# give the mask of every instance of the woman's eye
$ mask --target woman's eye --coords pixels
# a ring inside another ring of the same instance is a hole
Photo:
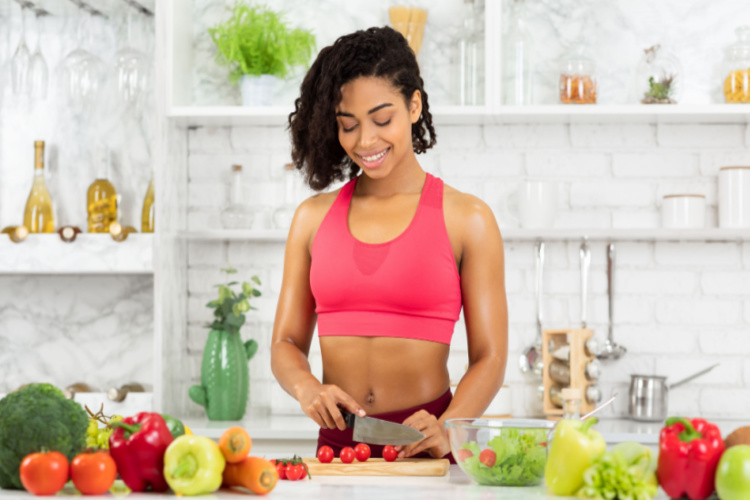
[[[349,128],[346,128],[346,127],[342,125],[342,131],[345,132],[349,132],[353,131],[356,127],[356,125]]]
[[[382,123],[375,122],[376,125],[379,126],[383,127],[389,125],[391,123],[391,119],[388,119],[386,122]]]

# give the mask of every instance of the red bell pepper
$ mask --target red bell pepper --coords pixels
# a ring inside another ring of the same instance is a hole
[[[716,426],[702,419],[689,420],[681,417],[668,418],[660,433],[657,475],[660,486],[672,499],[686,496],[691,500],[704,500],[710,497],[715,489],[715,475],[718,464],[725,447],[720,432]]]
[[[143,492],[149,487],[156,492],[163,492],[168,490],[169,486],[164,477],[164,453],[173,440],[172,435],[163,418],[157,413],[142,412],[133,417],[128,417],[114,424],[115,429],[109,439],[110,453],[116,464],[118,472],[124,483],[134,492]]]

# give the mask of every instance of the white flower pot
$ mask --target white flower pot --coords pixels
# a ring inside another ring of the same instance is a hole
[[[270,106],[274,92],[276,87],[277,77],[265,74],[260,76],[248,75],[243,75],[240,80],[242,99],[243,106]]]

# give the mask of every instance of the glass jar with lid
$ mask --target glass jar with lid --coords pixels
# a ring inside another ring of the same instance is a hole
[[[572,45],[570,49],[563,59],[560,73],[559,92],[561,104],[595,104],[597,92],[596,66],[584,41],[578,41]]]
[[[734,43],[726,48],[724,61],[721,72],[723,80],[722,87],[722,92],[727,103],[746,103],[750,102],[750,26],[745,25],[740,27],[735,30],[738,40]]]
[[[681,64],[675,55],[668,50],[663,48],[659,44],[644,50],[644,54],[636,67],[635,93],[637,100],[643,104],[676,104],[680,99],[682,92],[682,81],[683,77]]]

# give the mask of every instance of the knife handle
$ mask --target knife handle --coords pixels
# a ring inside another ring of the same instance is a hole
[[[348,428],[354,428],[355,420],[356,415],[351,413],[344,409],[340,407],[339,408],[339,409],[345,421]]]

